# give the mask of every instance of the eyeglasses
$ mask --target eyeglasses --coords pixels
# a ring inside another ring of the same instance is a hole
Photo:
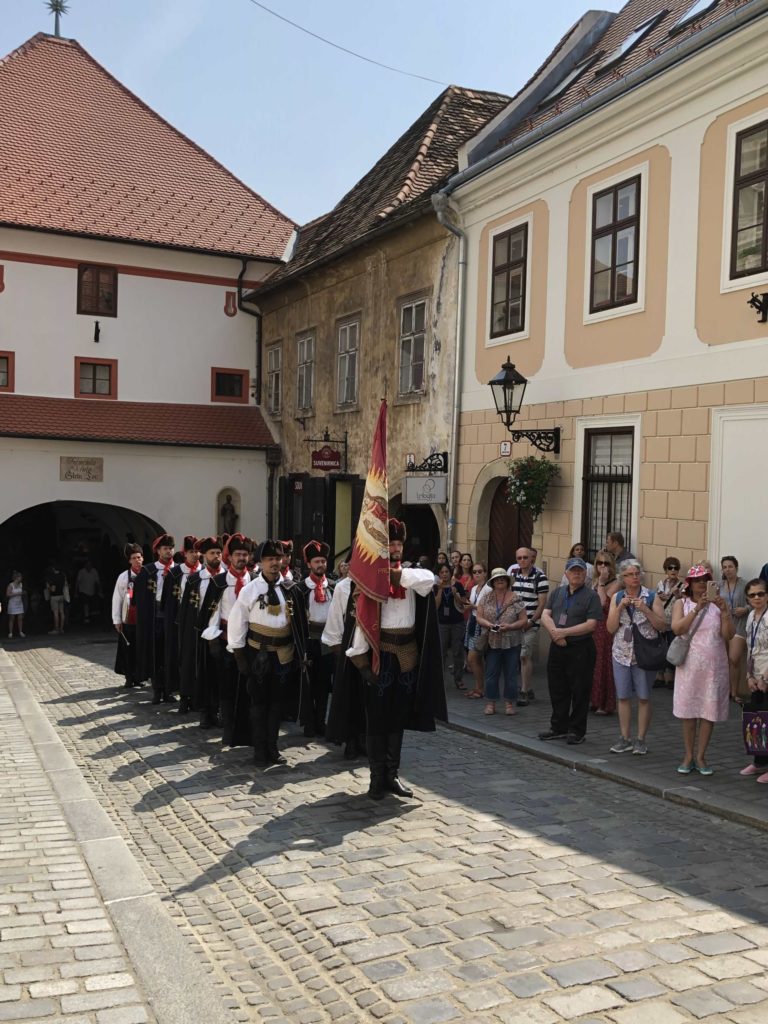
[[[760,597],[766,597],[766,591],[760,591],[758,592],[753,592],[746,595],[748,599]]]
[[[606,566],[610,566],[611,563],[607,561],[601,560],[596,560],[594,565],[601,566],[599,565]]]

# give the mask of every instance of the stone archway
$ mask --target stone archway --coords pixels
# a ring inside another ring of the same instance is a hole
[[[486,561],[488,557],[490,516],[492,503],[500,482],[507,479],[507,462],[501,458],[486,464],[480,471],[473,487],[467,514],[467,550],[471,551],[476,559]]]
[[[99,573],[105,597],[111,594],[115,578],[126,567],[122,552],[125,544],[131,542],[140,544],[148,555],[152,541],[164,530],[163,526],[144,514],[124,507],[102,503],[63,500],[38,504],[16,513],[0,524],[0,587],[4,590],[12,569],[17,568],[23,572],[31,599],[42,592],[45,570],[52,560],[57,562],[73,587],[78,571],[87,560],[91,561]]]

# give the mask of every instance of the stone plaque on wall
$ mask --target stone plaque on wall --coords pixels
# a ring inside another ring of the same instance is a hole
[[[104,460],[100,457],[61,457],[60,458],[60,481],[103,482]]]

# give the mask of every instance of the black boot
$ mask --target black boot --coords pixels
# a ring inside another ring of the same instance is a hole
[[[153,705],[158,705],[162,702],[163,696],[162,691],[154,690],[153,697],[151,703]]]
[[[191,702],[190,698],[186,696],[182,696],[179,701],[178,712],[179,715],[185,715],[190,711],[191,707]]]
[[[370,770],[370,781],[368,796],[372,799],[377,801],[383,799],[387,792],[386,781],[386,737],[379,735],[367,735],[367,747]]]
[[[386,738],[386,762],[385,785],[386,790],[404,798],[413,798],[413,792],[402,783],[398,776],[403,738],[403,731],[388,734]]]

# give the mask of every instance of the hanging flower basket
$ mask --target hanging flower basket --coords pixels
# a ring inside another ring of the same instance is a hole
[[[548,491],[551,481],[557,477],[560,471],[558,464],[541,457],[529,456],[512,460],[508,464],[507,500],[529,510],[534,520],[540,515],[547,498]]]

